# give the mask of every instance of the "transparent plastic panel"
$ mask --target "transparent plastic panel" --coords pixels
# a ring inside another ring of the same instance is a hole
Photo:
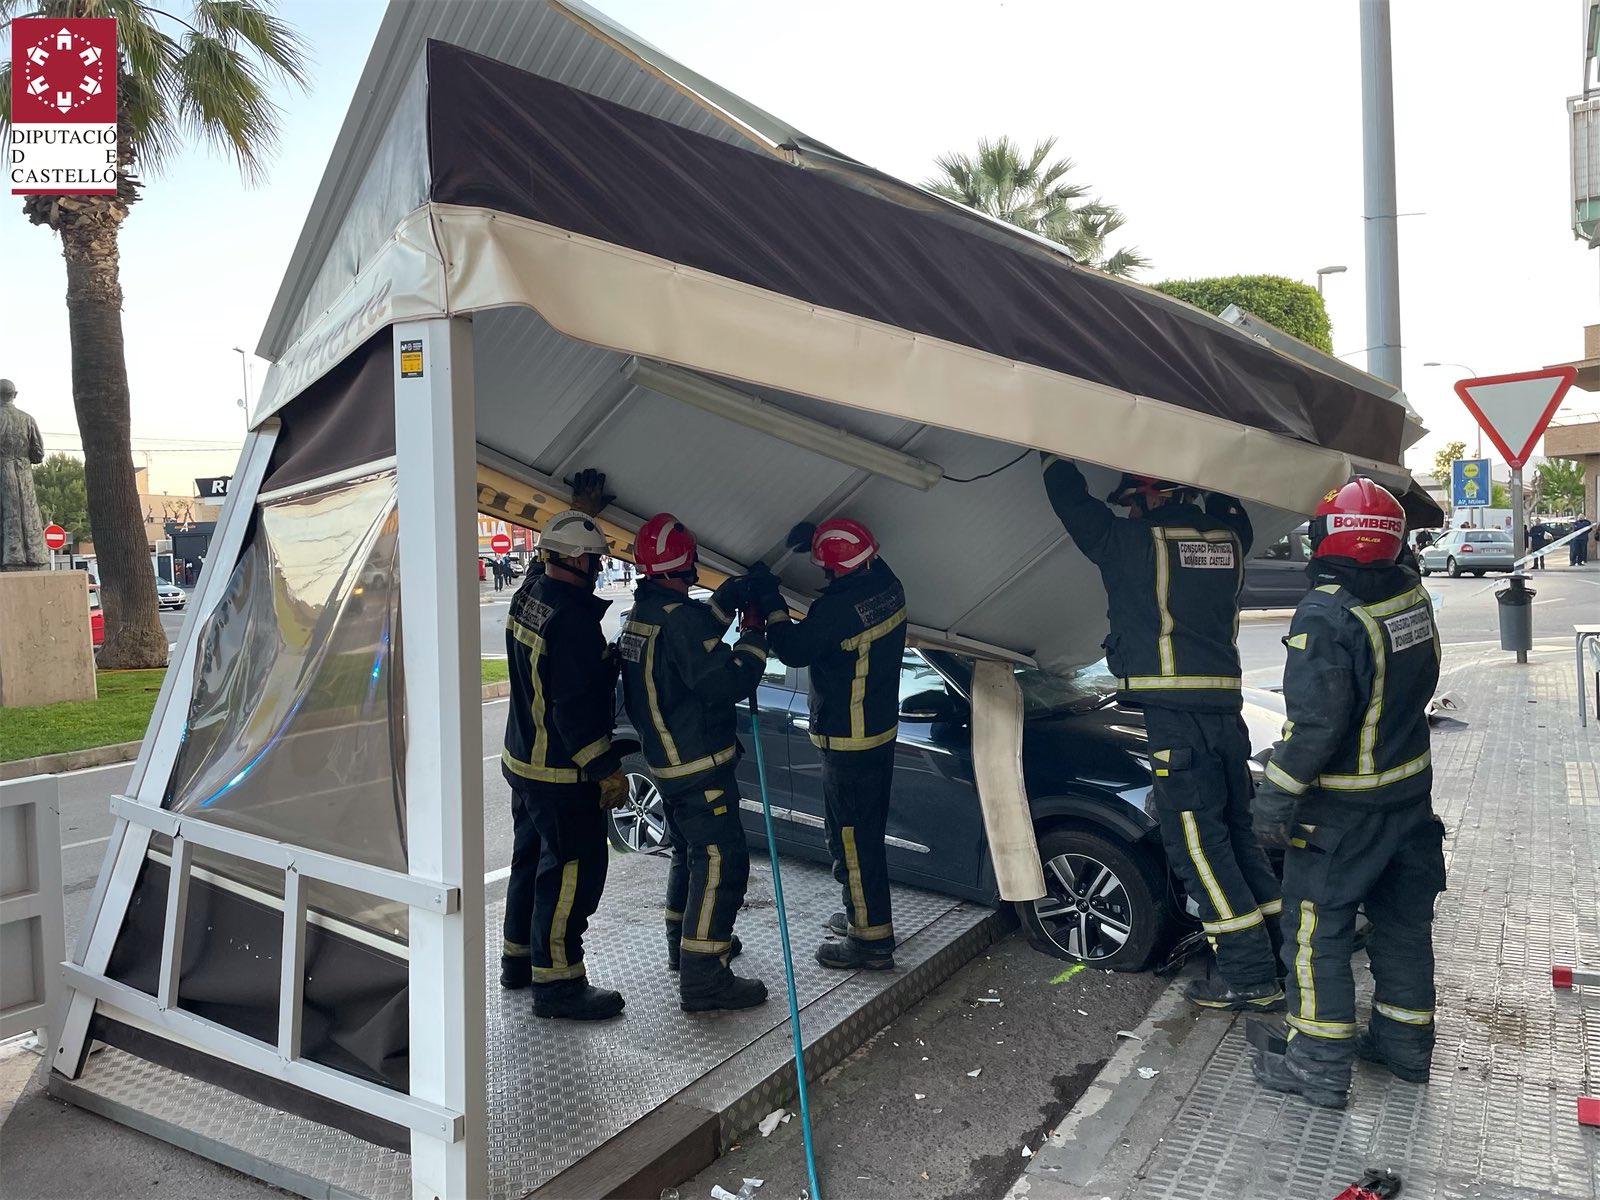
[[[188,724],[165,806],[241,830],[393,870],[405,872],[403,682],[399,649],[398,522],[393,471],[259,507],[254,535],[231,578],[229,592],[203,628]]]

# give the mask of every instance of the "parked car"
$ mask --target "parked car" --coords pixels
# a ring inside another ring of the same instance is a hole
[[[1488,571],[1512,572],[1515,558],[1514,546],[1509,532],[1498,529],[1459,529],[1448,531],[1434,544],[1424,549],[1419,557],[1420,572],[1425,576],[1441,570],[1454,578],[1469,573],[1480,578]]]
[[[89,612],[92,649],[97,651],[102,647],[104,640],[104,613],[101,605],[99,588],[97,584],[91,584],[88,590],[89,598]]]
[[[188,594],[182,589],[163,580],[157,580],[156,587],[159,609],[182,610],[186,605]]]
[[[1151,804],[1152,781],[1142,712],[1117,703],[1114,681],[1101,662],[1067,677],[1019,669],[1025,705],[1023,765],[1049,896],[1017,906],[1031,943],[1046,954],[1107,969],[1138,971],[1163,947],[1182,908],[1181,893],[1166,864]],[[891,879],[982,903],[995,903],[996,885],[975,788],[969,717],[970,660],[947,652],[907,650],[900,675],[901,714],[887,841]],[[808,738],[807,672],[772,658],[758,691],[758,721],[778,850],[787,854],[827,864],[819,754]],[[628,757],[629,803],[610,815],[610,841],[619,850],[654,850],[666,837],[661,796],[642,755]],[[1249,688],[1246,709],[1252,743],[1261,762],[1283,724],[1281,697]],[[741,817],[748,839],[764,852],[766,844],[754,755],[748,752],[739,763]],[[634,736],[624,717],[619,736]]]
[[[1303,524],[1257,555],[1246,560],[1240,602],[1241,608],[1294,608],[1310,587],[1306,566],[1310,558],[1310,539],[1307,525]]]

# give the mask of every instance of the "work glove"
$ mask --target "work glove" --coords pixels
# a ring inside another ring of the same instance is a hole
[[[619,769],[598,780],[599,794],[599,805],[602,810],[614,810],[627,804],[629,797],[629,785],[626,775]]]
[[[571,490],[570,507],[589,516],[596,516],[617,497],[605,491],[606,474],[591,468],[582,470],[564,481]]]
[[[744,576],[730,576],[712,593],[711,604],[719,617],[732,621],[745,606],[749,592],[748,579]]]
[[[802,553],[809,554],[811,544],[817,527],[813,522],[802,521],[793,526],[786,537],[786,545],[788,549],[796,553]]]
[[[1257,791],[1252,802],[1252,831],[1258,843],[1265,847],[1287,848],[1291,845],[1292,829],[1298,800],[1268,781],[1263,783]]]
[[[787,606],[781,595],[780,580],[762,561],[753,565],[745,578],[750,591],[746,602],[756,606],[764,622],[780,616],[787,616]]]
[[[1235,497],[1219,492],[1209,492],[1206,497],[1205,510],[1208,515],[1219,517],[1240,514],[1243,510],[1242,505]]]

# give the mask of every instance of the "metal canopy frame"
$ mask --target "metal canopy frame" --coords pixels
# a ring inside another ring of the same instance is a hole
[[[475,585],[475,446],[471,324],[467,318],[439,318],[394,326],[397,503],[405,525],[399,552],[401,601],[406,614],[405,710],[429,716],[408,722],[405,770],[407,870],[403,873],[294,845],[161,808],[183,737],[201,629],[223,598],[243,547],[280,426],[271,420],[248,437],[213,543],[210,566],[190,607],[129,784],[129,795],[113,797],[114,829],[78,947],[62,969],[67,985],[54,1053],[54,1069],[73,1079],[84,1071],[95,1012],[153,1030],[223,1061],[409,1129],[412,1194],[420,1200],[462,1200],[487,1194],[482,777],[475,748],[481,739]],[[307,921],[306,880],[344,886],[408,907],[409,1094],[301,1057],[301,1020]],[[189,889],[197,845],[281,872],[285,884],[275,1040],[250,1037],[178,1006]],[[156,833],[172,838],[160,967],[153,996],[107,976],[110,956]],[[401,343],[422,348],[423,373],[400,370]]]

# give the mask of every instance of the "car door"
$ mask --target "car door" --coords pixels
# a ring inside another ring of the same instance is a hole
[[[974,887],[981,867],[984,837],[971,760],[969,723],[910,720],[902,716],[898,726],[893,784],[885,840],[891,878],[901,882],[936,886],[942,882]],[[791,754],[795,834],[826,859],[821,753],[811,743],[804,695],[794,712]],[[914,650],[905,651],[899,682],[899,700],[926,691],[949,692],[944,679]]]

